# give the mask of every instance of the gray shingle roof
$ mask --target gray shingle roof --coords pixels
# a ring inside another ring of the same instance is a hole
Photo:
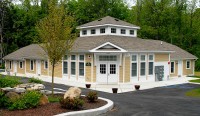
[[[30,45],[29,45],[17,50],[17,51],[11,53],[4,57],[4,59],[11,60],[23,60],[24,58],[27,59],[25,58],[30,59],[47,59],[47,55],[43,48],[38,44],[32,44]]]
[[[119,19],[108,16],[105,17],[94,21],[93,21],[82,25],[77,28],[92,26],[100,25],[111,24],[116,25],[127,26],[139,28],[139,26],[134,25],[124,21],[120,20]]]
[[[107,42],[109,42],[118,46],[128,51],[129,52],[142,52],[140,51],[147,52],[157,52],[176,51],[171,53],[171,59],[197,59],[197,57],[182,49],[174,45],[170,44],[166,42],[163,42],[159,40],[142,39],[140,38],[132,37],[118,36],[108,35],[104,35],[102,36],[98,36],[82,37],[78,37],[75,42],[72,49],[72,52],[89,52],[89,50],[91,50]],[[46,59],[47,57],[46,53],[45,52],[41,46],[37,44],[34,44],[27,46],[20,49],[4,57],[4,59],[20,60],[24,58],[35,59]]]

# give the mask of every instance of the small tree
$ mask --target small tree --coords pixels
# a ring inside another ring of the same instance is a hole
[[[71,33],[73,29],[74,20],[72,16],[68,15],[63,6],[64,5],[60,5],[53,3],[55,2],[50,2],[49,5],[49,11],[48,15],[39,22],[36,26],[39,33],[39,35],[43,43],[42,46],[47,53],[48,55],[49,60],[52,66],[52,96],[54,93],[54,73],[55,65],[61,61],[63,56],[68,52],[70,51],[75,39],[75,38],[74,34],[71,34]]]

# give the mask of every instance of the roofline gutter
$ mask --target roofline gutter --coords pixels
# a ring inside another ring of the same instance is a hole
[[[171,60],[195,60],[195,61],[199,58],[178,58],[180,59],[175,58],[171,58]]]
[[[108,24],[102,24],[104,25],[100,25],[90,26],[80,26],[75,29],[82,29],[95,27],[104,26],[111,26],[122,27],[136,29],[140,29],[140,27],[138,26],[133,27],[135,26],[126,26],[122,25]]]
[[[150,53],[148,52],[155,53],[174,53],[176,51],[127,51],[130,52],[142,53],[140,52],[145,53]]]

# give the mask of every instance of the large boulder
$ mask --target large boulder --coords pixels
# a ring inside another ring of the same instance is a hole
[[[7,97],[12,101],[18,100],[17,99],[21,96],[15,92],[9,92],[4,95]]]
[[[79,98],[81,94],[81,89],[77,87],[70,87],[66,92],[64,95],[64,99],[68,97],[71,99],[73,99],[77,97]]]
[[[41,95],[43,96],[41,96],[39,101],[39,105],[45,105],[49,103],[48,97],[44,94]]]
[[[15,87],[14,92],[19,93],[23,93],[27,90],[26,89],[22,88],[16,88]]]

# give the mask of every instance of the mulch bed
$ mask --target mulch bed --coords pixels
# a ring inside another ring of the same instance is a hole
[[[69,112],[74,110],[70,110],[62,108],[61,108],[60,104],[57,102],[54,103],[50,103],[46,105],[42,106],[39,106],[36,108],[22,110],[18,110],[10,111],[6,109],[0,109],[0,116],[52,116],[57,114]],[[99,99],[98,98],[97,102],[91,103],[88,102],[86,98],[81,96],[81,99],[83,99],[85,103],[84,104],[82,109],[78,110],[75,111],[86,110],[91,109],[98,108],[107,104],[107,102]]]

